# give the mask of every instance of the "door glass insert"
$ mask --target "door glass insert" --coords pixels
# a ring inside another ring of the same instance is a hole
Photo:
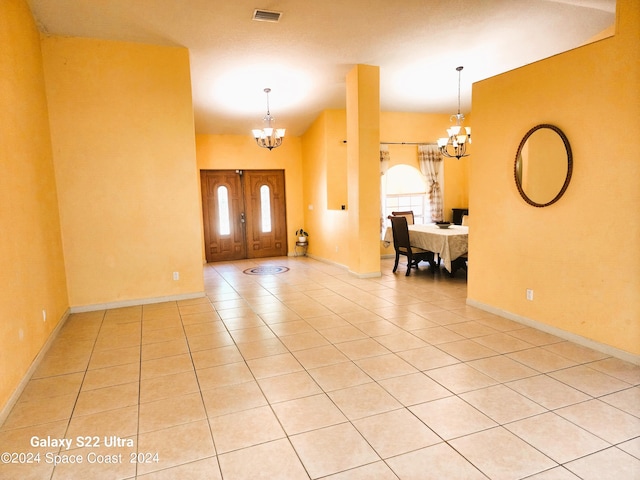
[[[271,232],[272,228],[271,219],[271,211],[270,192],[270,188],[266,185],[262,185],[260,188],[261,217],[261,229],[263,233]]]
[[[220,186],[217,190],[218,201],[219,233],[221,235],[230,235],[230,218],[229,211],[228,190],[226,186]]]

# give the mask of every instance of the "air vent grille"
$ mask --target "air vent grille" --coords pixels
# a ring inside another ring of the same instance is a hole
[[[256,9],[253,16],[253,20],[259,21],[272,22],[279,22],[282,14],[279,12],[264,10]]]

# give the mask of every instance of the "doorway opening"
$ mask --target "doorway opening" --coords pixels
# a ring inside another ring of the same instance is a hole
[[[214,262],[287,255],[286,211],[284,170],[200,170],[201,181],[205,252],[207,262]]]

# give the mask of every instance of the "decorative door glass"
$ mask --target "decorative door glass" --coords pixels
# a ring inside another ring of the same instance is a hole
[[[261,219],[261,229],[263,233],[268,233],[272,231],[271,214],[270,188],[266,185],[262,185],[260,188]]]
[[[220,186],[217,193],[218,197],[219,235],[229,235],[231,231],[230,228],[229,202],[228,199],[228,189],[224,186]]]

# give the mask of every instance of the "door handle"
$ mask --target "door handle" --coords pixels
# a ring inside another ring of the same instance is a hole
[[[240,215],[240,221],[241,223],[245,223],[245,215],[246,214],[242,213]]]

